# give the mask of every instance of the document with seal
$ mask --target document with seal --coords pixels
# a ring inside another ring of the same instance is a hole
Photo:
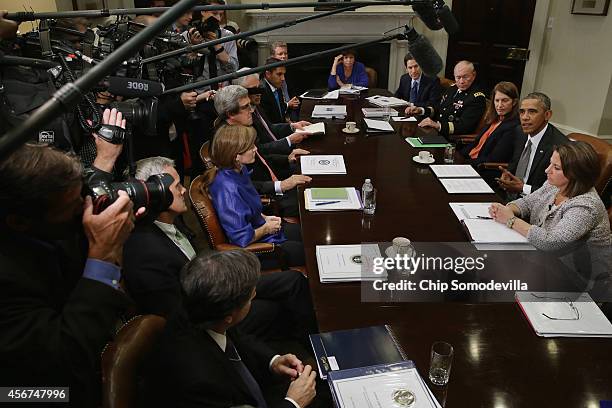
[[[407,408],[434,408],[440,406],[418,372],[412,361],[406,361],[401,363],[387,364],[329,372],[328,376],[336,406],[340,408],[384,408],[388,407]]]
[[[322,283],[331,282],[340,282],[370,280],[381,279],[386,280],[387,276],[385,271],[380,274],[374,274],[374,258],[381,258],[381,252],[377,244],[356,244],[354,245],[328,245],[316,246],[316,254],[320,280]]]
[[[301,172],[305,175],[337,174],[347,174],[344,159],[342,155],[307,155],[303,156],[300,156]]]

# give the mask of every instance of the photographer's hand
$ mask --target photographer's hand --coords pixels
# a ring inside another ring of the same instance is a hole
[[[4,17],[8,12],[5,10],[0,10],[0,39],[8,39],[14,37],[18,29],[18,25],[15,21],[4,19]]]
[[[93,214],[93,205],[91,197],[87,196],[85,199],[83,219],[82,220],[85,233],[89,243],[88,258],[95,259],[119,265],[121,265],[123,245],[134,227],[134,221],[133,204],[125,191],[119,191],[119,196],[116,201],[98,215]]]
[[[196,107],[198,94],[194,91],[189,91],[191,92],[184,92],[180,94],[180,98],[183,105],[186,111],[193,111]]]
[[[94,134],[97,152],[93,165],[96,168],[106,172],[111,173],[117,158],[121,153],[123,146],[122,144],[113,144],[104,140],[95,133]],[[112,109],[105,109],[103,113],[102,124],[118,126],[125,129],[126,125],[126,121],[123,117],[121,112],[114,108]]]

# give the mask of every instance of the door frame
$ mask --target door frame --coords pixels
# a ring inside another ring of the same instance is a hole
[[[529,93],[535,91],[535,85],[542,53],[544,40],[546,33],[548,21],[549,8],[550,0],[536,0],[536,4],[533,17],[529,44],[528,48],[530,52],[529,60],[526,62],[521,89],[521,98],[525,96]]]

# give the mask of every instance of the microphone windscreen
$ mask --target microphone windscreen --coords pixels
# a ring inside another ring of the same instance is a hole
[[[409,40],[408,49],[415,59],[421,68],[421,69],[426,75],[434,77],[442,70],[443,65],[442,60],[429,41],[423,35],[419,35],[412,41]]]
[[[431,3],[423,4],[413,4],[412,6],[413,10],[423,22],[430,30],[439,30],[443,28],[442,24],[439,19]]]
[[[108,91],[112,94],[122,96],[129,98],[149,97],[162,95],[164,88],[164,84],[157,82],[148,80],[122,77],[108,77]]]
[[[442,8],[435,10],[446,32],[451,35],[459,31],[459,25],[452,12],[446,4]]]

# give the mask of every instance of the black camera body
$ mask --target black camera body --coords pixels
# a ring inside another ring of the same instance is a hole
[[[200,22],[195,25],[200,34],[204,37],[206,36],[206,33],[211,32],[216,34],[218,39],[220,37],[220,33],[221,29],[220,30],[219,20],[212,16],[205,20]]]

